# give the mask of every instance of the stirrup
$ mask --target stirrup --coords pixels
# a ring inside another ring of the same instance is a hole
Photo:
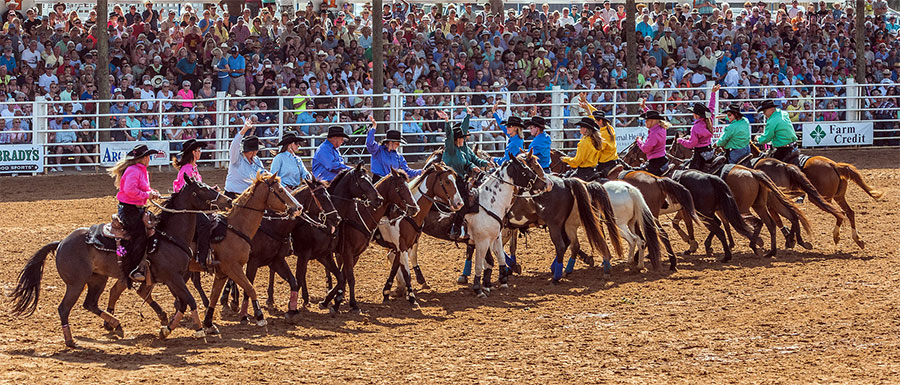
[[[145,275],[138,269],[140,268],[135,268],[129,275],[131,280],[137,282],[144,282],[146,279]]]

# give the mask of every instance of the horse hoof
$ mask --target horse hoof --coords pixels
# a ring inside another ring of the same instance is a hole
[[[219,335],[220,333],[216,325],[212,325],[214,326],[204,328],[204,332],[208,335]]]
[[[479,293],[478,293],[476,297],[479,298],[487,298],[487,294],[483,292]]]
[[[729,257],[724,257],[719,261],[722,263],[726,263],[730,261],[732,259]]]
[[[430,285],[426,284],[428,283],[424,283],[421,285],[421,289],[425,290],[427,289],[431,289]]]
[[[160,329],[159,334],[159,338],[164,340],[165,339],[171,334],[172,330],[167,326],[162,326]]]
[[[113,335],[117,336],[119,338],[124,338],[124,330],[121,324],[116,327],[116,328],[112,330]]]
[[[289,310],[285,315],[285,320],[290,324],[297,324],[299,321],[300,316],[300,312],[296,310]]]
[[[865,245],[866,245],[865,241],[859,240],[856,242],[860,249],[865,249]]]
[[[264,318],[256,321],[256,325],[260,327],[264,327],[267,326],[267,320]]]
[[[247,315],[243,315],[245,316],[240,317],[240,321],[239,321],[241,325],[245,325],[249,323],[250,321],[250,317]]]
[[[274,301],[267,301],[266,304],[266,308],[270,310],[271,311],[276,311],[277,309],[276,305]]]
[[[351,308],[349,312],[355,315],[359,315],[362,314],[361,309],[358,307],[354,307],[356,306],[352,307]]]
[[[320,310],[324,310],[328,308],[328,302],[323,301],[319,303],[318,302],[318,306]]]
[[[801,246],[808,250],[812,249],[813,247],[813,245],[809,242],[805,242],[801,243]]]
[[[390,300],[388,295],[383,295],[383,297],[382,304],[386,304],[390,303]]]
[[[457,280],[457,283],[463,285],[468,283],[468,276],[464,275],[460,275]]]
[[[104,321],[102,325],[103,328],[108,331],[113,331],[113,329],[110,324],[106,321]]]
[[[206,336],[206,332],[203,330],[201,329],[194,332],[194,338],[199,339],[205,338]]]
[[[502,283],[500,286],[500,288],[504,289],[509,288],[509,285],[506,283]]]
[[[73,340],[68,340],[70,341],[65,341],[65,344],[67,348],[75,349],[79,348],[79,345]]]

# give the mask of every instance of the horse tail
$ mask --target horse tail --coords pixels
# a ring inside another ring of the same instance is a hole
[[[595,211],[591,204],[592,200],[585,184],[578,179],[568,178],[564,180],[567,187],[572,193],[578,209],[579,218],[584,228],[591,246],[608,255],[609,251],[607,244],[604,240],[600,224]]]
[[[48,255],[56,250],[60,243],[59,241],[49,243],[37,251],[28,261],[19,275],[17,284],[10,296],[13,302],[12,314],[19,316],[30,316],[36,309],[39,298],[40,289],[40,285],[43,273],[43,268]]]
[[[737,205],[730,188],[725,181],[718,177],[714,176],[710,176],[711,183],[715,191],[714,191],[717,201],[717,208],[723,212],[725,219],[738,233],[754,242],[755,241],[752,230],[744,220]]]
[[[619,229],[617,228],[613,207],[606,190],[603,185],[597,182],[590,182],[585,185],[586,189],[590,193],[590,197],[593,204],[598,207],[603,215],[609,236],[617,255],[622,256],[622,248]]]
[[[659,267],[661,256],[661,250],[658,229],[656,225],[656,219],[650,209],[642,195],[636,187],[629,185],[628,190],[632,200],[636,203],[634,217],[639,219],[641,223],[641,232],[648,250],[649,256],[651,263],[655,269]]]
[[[809,198],[810,200],[815,206],[837,218],[843,217],[842,211],[836,207],[833,203],[826,201],[822,195],[821,195],[799,167],[791,164],[784,164],[787,175],[792,185],[798,186]]]
[[[793,218],[798,220],[808,236],[810,233],[810,226],[808,220],[798,206],[791,201],[767,174],[761,171],[748,168],[746,168],[761,186],[769,190],[769,194],[773,195],[775,199],[789,211]]]
[[[839,163],[835,162],[835,168],[842,179],[851,180],[854,182],[870,196],[874,199],[877,200],[885,195],[882,191],[872,189],[862,178],[857,168],[851,164],[847,163]]]
[[[667,177],[660,178],[657,178],[657,183],[666,194],[672,196],[682,208],[681,211],[684,218],[689,222],[692,218],[697,224],[701,223],[700,219],[697,215],[692,196],[689,190],[679,183]]]

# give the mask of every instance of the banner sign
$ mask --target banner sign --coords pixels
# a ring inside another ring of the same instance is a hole
[[[648,131],[646,127],[640,126],[642,127],[620,127],[615,129],[617,151],[620,153],[633,143],[637,137],[642,137],[646,139]]]
[[[804,123],[802,129],[802,147],[829,146],[873,145],[873,122],[869,122],[830,122]]]
[[[149,149],[159,151],[162,153],[151,156],[150,166],[162,166],[170,164],[169,151],[169,146],[168,142],[160,141],[144,141],[140,142],[132,141],[130,142],[106,142],[100,143],[100,152],[101,156],[100,163],[104,166],[113,166],[121,159],[125,158],[127,153],[133,149],[135,145],[139,143],[147,145]]]
[[[41,173],[44,169],[44,151],[42,146],[38,145],[0,145],[0,174],[5,173]]]

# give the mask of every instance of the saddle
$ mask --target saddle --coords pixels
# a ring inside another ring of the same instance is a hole
[[[109,223],[103,224],[101,232],[102,236],[113,239],[126,240],[130,240],[131,236],[126,231],[117,214],[113,214]],[[144,224],[148,237],[152,237],[155,233],[155,226],[160,222],[156,215],[149,211],[145,211],[142,220]]]
[[[210,230],[210,243],[212,244],[219,243],[223,241],[226,235],[228,229],[227,218],[224,216],[218,214],[214,214],[212,218],[213,224]]]

